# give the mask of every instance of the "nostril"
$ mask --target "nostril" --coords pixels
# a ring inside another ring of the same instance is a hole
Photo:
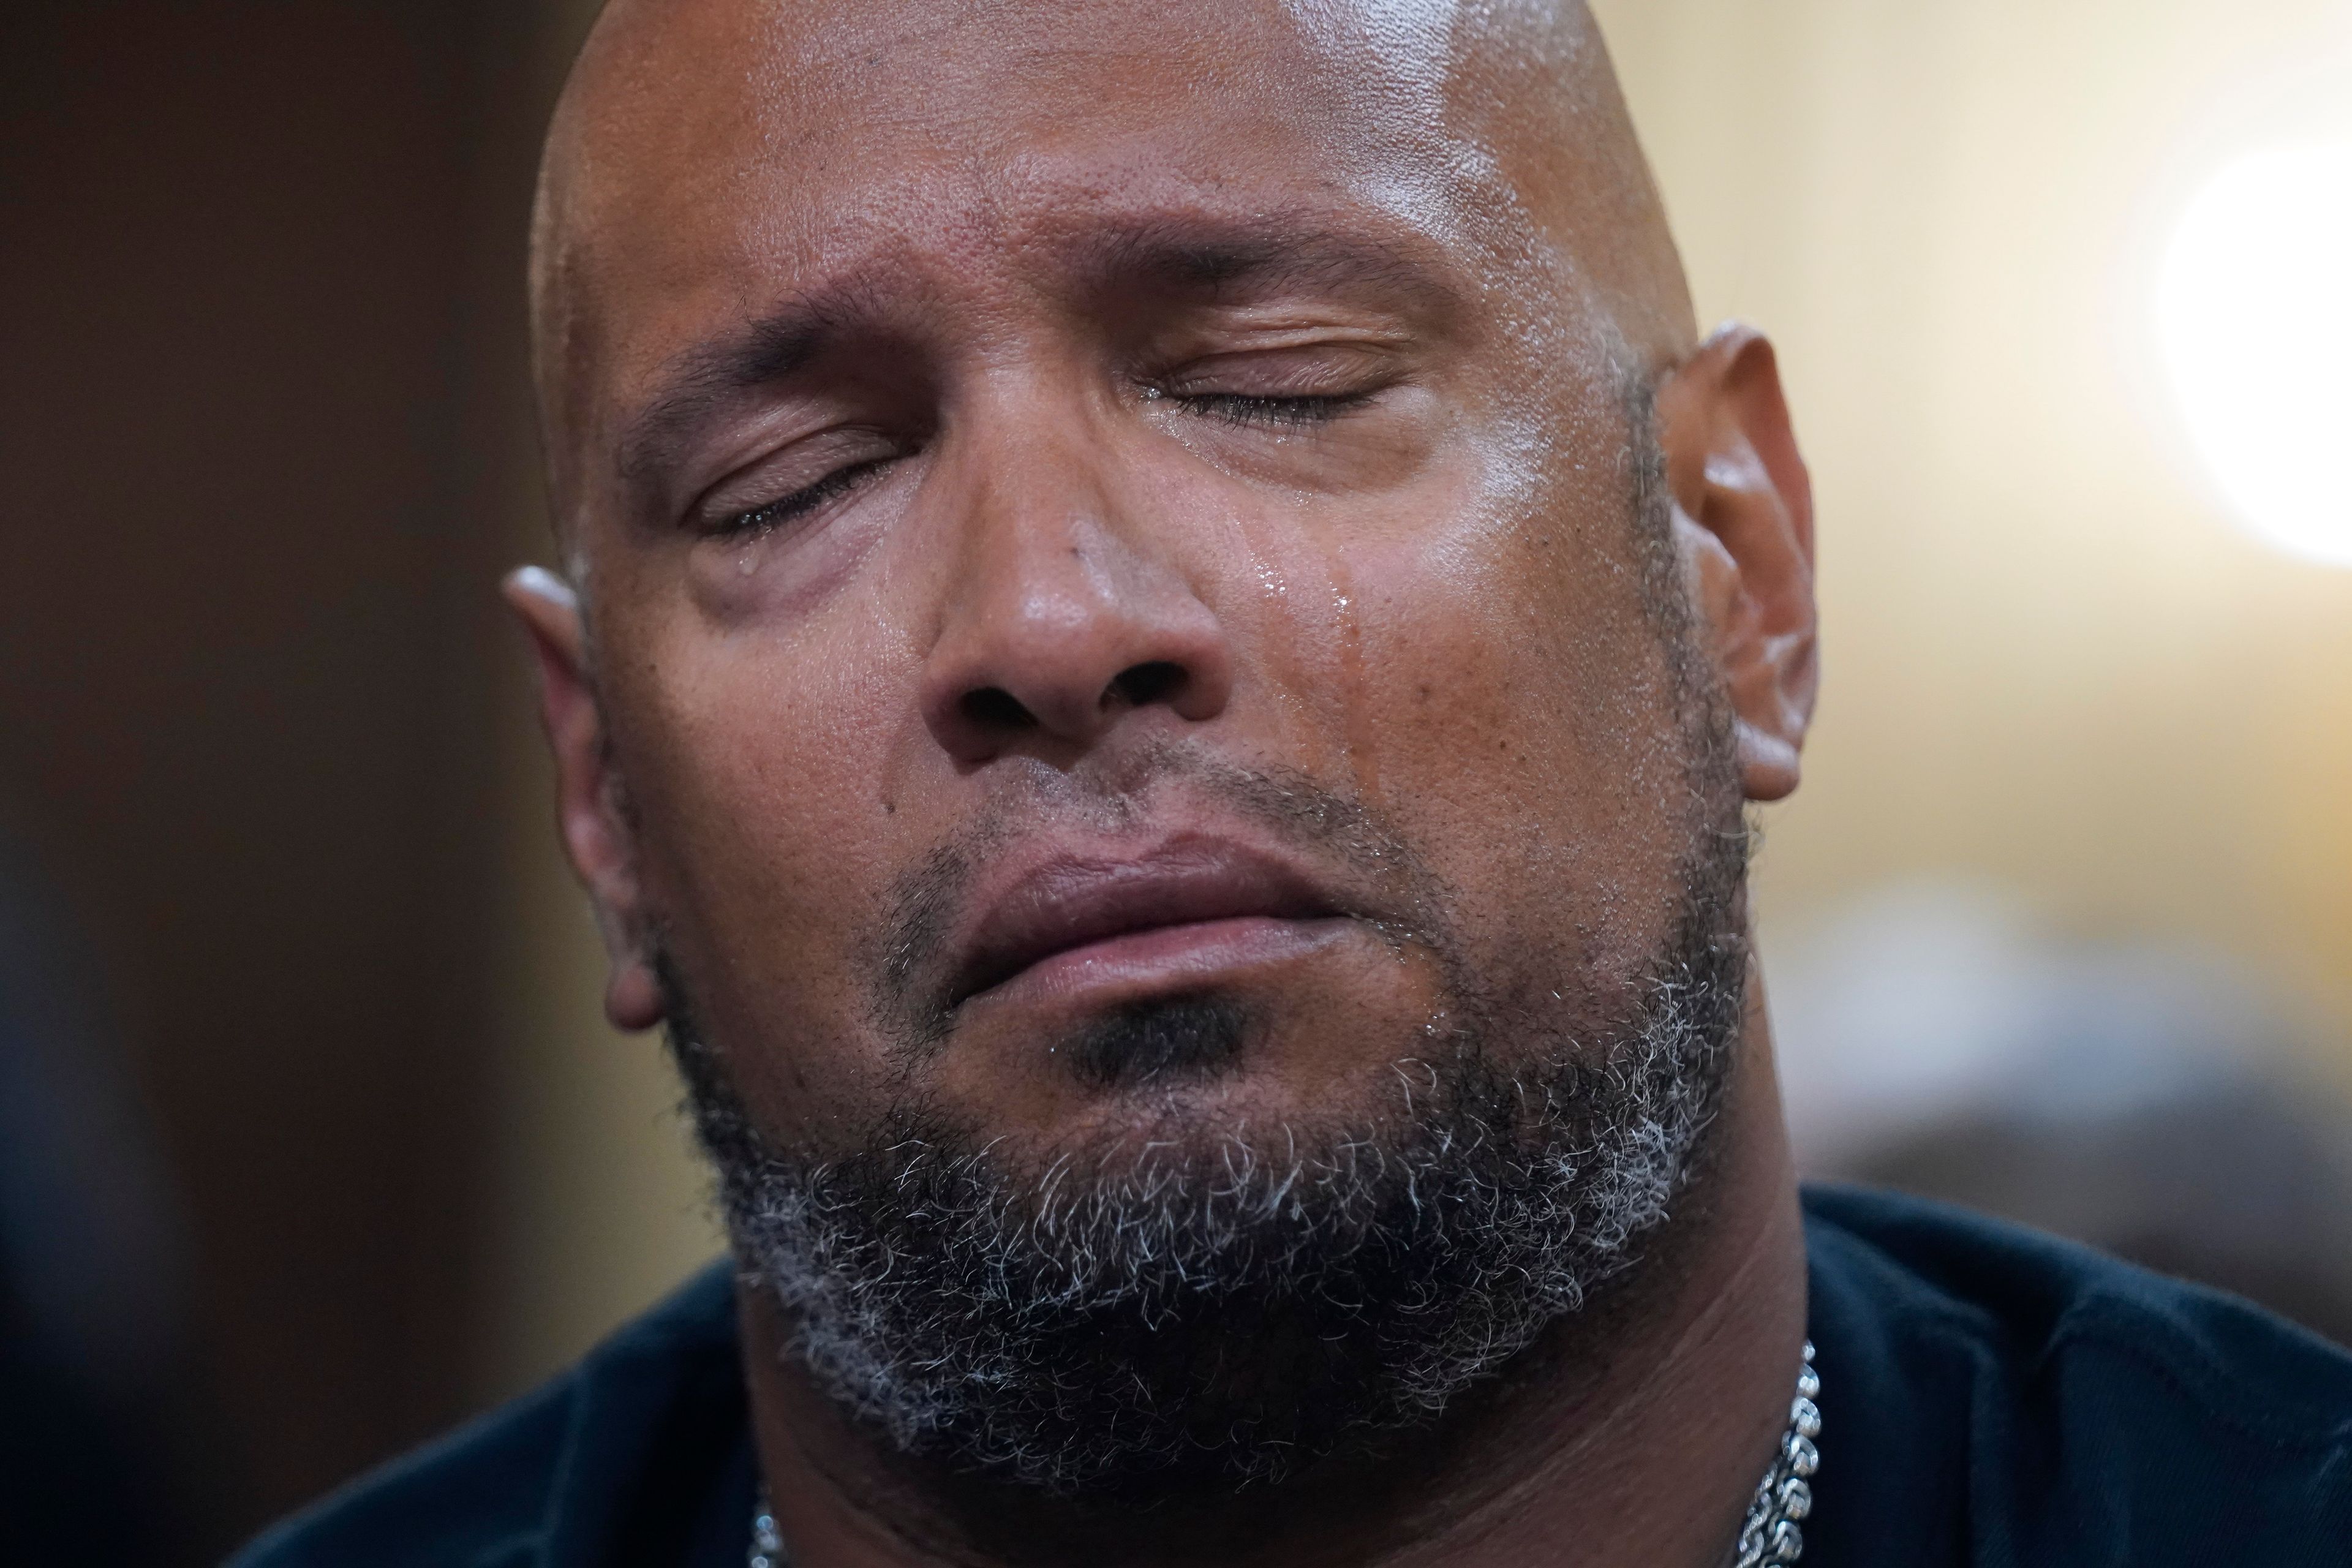
[[[999,732],[1026,730],[1034,727],[1037,721],[1034,716],[1020,700],[999,686],[968,691],[958,703],[960,712],[968,722],[984,731]]]
[[[1135,708],[1172,700],[1187,682],[1187,673],[1181,665],[1169,661],[1154,661],[1133,666],[1116,678],[1105,694],[1106,706],[1114,698]]]

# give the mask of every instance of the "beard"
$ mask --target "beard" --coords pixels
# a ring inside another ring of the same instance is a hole
[[[1397,1042],[1392,1103],[1374,1113],[1308,1125],[1202,1127],[1170,1112],[1168,1137],[1074,1142],[1025,1156],[913,1094],[879,1116],[853,1152],[825,1159],[777,1146],[754,1122],[673,964],[657,959],[669,1004],[669,1036],[740,1268],[784,1310],[792,1354],[837,1408],[907,1458],[1051,1499],[1129,1507],[1220,1495],[1366,1456],[1433,1422],[1633,1266],[1697,1163],[1728,1078],[1743,1011],[1748,958],[1739,910],[1748,851],[1723,701],[1690,637],[1670,543],[1646,563],[1675,699],[1688,784],[1684,852],[1661,946],[1612,1016],[1563,1017],[1531,999],[1601,994],[1545,952],[1511,965],[1523,978],[1482,977],[1424,893],[1411,941],[1436,955],[1444,1021]],[[1216,1078],[1270,1022],[1244,999],[1211,992],[1122,1009],[1055,1046],[1076,1076],[1100,1088]],[[1231,805],[1427,887],[1407,844],[1346,802],[1297,779],[1202,773]],[[929,868],[889,952],[920,952],[957,878]],[[879,986],[912,1051],[938,1048],[945,1022],[903,1006],[904,970]],[[1640,504],[1663,505],[1653,445]]]
[[[1735,913],[1745,835],[1710,835],[1721,852],[1683,878],[1685,907],[1628,1018],[1572,1032],[1455,985],[1442,1036],[1417,1035],[1394,1060],[1395,1103],[1380,1115],[1318,1125],[1177,1129],[1165,1138],[1073,1142],[1025,1160],[917,1098],[895,1106],[845,1158],[799,1156],[764,1138],[670,975],[671,1038],[739,1265],[783,1309],[794,1354],[822,1394],[904,1456],[1058,1498],[1133,1506],[1281,1480],[1428,1425],[1634,1264],[1697,1160],[1727,1082],[1742,1011],[1747,953]],[[1121,1010],[1058,1047],[1079,1077],[1099,1083],[1214,1077],[1265,1026],[1249,1005],[1211,993]]]

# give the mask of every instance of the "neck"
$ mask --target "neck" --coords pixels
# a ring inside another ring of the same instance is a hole
[[[1244,1489],[1213,1509],[1113,1520],[908,1468],[838,1417],[784,1353],[790,1329],[763,1291],[741,1293],[747,1375],[759,1450],[795,1568],[914,1568],[919,1564],[1118,1564],[1121,1568],[1191,1568],[1193,1563],[1295,1568],[1491,1568],[1536,1562],[1596,1568],[1714,1568],[1724,1561],[1785,1425],[1805,1328],[1803,1241],[1759,989],[1752,977],[1739,1065],[1703,1161],[1639,1265],[1432,1430],[1359,1467],[1276,1487]]]

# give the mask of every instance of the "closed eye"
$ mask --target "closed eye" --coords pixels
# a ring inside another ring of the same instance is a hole
[[[1340,395],[1258,395],[1233,393],[1181,394],[1170,398],[1192,414],[1244,427],[1299,427],[1327,423],[1368,402],[1372,393],[1360,392]]]
[[[809,485],[762,505],[712,521],[703,531],[709,537],[733,538],[767,532],[802,518],[862,485],[894,459],[885,457],[840,468]]]

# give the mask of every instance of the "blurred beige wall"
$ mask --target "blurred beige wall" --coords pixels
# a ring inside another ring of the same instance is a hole
[[[2326,1037],[2352,1037],[2352,574],[2293,563],[2234,531],[2182,451],[2145,336],[2143,300],[2164,222],[2206,172],[2293,121],[2352,107],[2352,5],[2308,0],[1604,0],[1598,5],[1680,233],[1703,317],[1753,320],[1778,339],[1817,486],[1828,674],[1804,791],[1770,816],[1759,887],[1764,944],[1891,880],[1948,874],[1998,882],[2065,930],[2205,942],[2268,981]],[[501,1309],[481,1352],[483,1394],[506,1392],[553,1369],[718,1249],[657,1045],[604,1028],[593,931],[555,854],[544,774],[516,701],[508,1161],[492,1237]],[[553,6],[570,37],[577,2]]]
[[[1976,876],[2007,886],[2058,926],[2102,936],[2197,940],[2240,962],[2341,1040],[2352,1023],[2352,573],[2294,563],[2231,527],[2185,449],[2150,343],[2148,291],[2168,222],[2204,177],[2231,159],[2286,134],[2352,133],[2352,5],[2325,0],[1601,0],[1600,10],[1680,235],[1704,320],[1741,316],[1775,334],[1817,486],[1827,675],[1804,790],[1769,819],[1758,894],[1765,943],[1877,883],[1917,876]]]

